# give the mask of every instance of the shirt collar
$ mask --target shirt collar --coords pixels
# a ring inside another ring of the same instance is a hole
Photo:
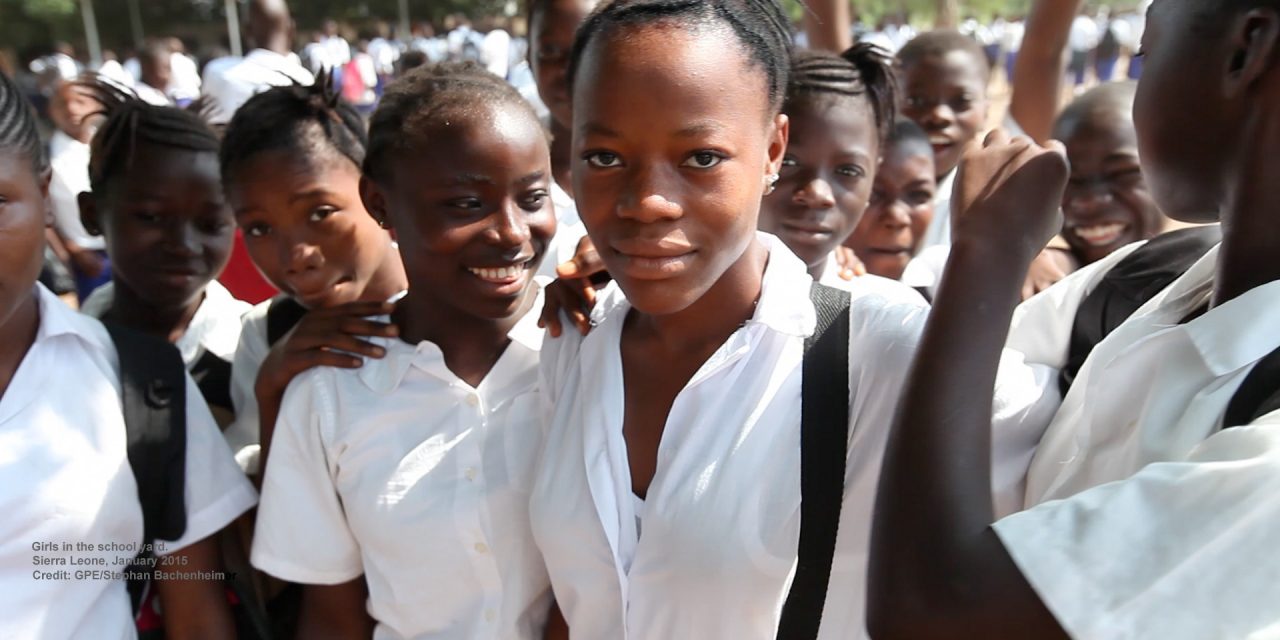
[[[425,341],[412,345],[396,338],[390,339],[378,338],[373,341],[387,349],[383,359],[366,359],[357,374],[361,381],[373,391],[385,394],[395,391],[402,383],[410,367],[415,367],[439,377],[448,379],[457,378],[446,368],[442,351],[435,343]],[[507,334],[513,343],[508,348],[522,348],[536,353],[540,351],[544,332],[538,325],[544,301],[544,290],[540,283],[535,285],[537,292],[534,304]],[[389,316],[382,316],[374,319],[383,322],[390,322]],[[493,371],[486,377],[486,382],[493,375]]]
[[[1187,323],[1182,327],[1199,352],[1207,367],[1218,377],[1252,364],[1276,349],[1280,344],[1280,332],[1275,331],[1280,325],[1280,281],[1274,281],[1254,288]],[[1220,246],[1212,249],[1170,288],[1170,305],[1184,317],[1208,302],[1211,296]]]

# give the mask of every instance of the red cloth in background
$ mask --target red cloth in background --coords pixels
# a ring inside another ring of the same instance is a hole
[[[229,291],[235,297],[255,305],[272,297],[278,293],[276,289],[266,281],[251,260],[245,246],[241,230],[237,229],[234,246],[230,260],[219,280]]]

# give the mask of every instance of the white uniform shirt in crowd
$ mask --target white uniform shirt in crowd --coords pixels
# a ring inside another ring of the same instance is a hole
[[[267,300],[253,307],[244,315],[239,343],[232,361],[231,386],[230,394],[236,415],[234,422],[222,431],[237,460],[246,474],[257,474],[260,449],[260,435],[259,409],[254,389],[259,371],[272,346],[268,341],[268,316],[271,300]],[[397,302],[406,292],[402,292],[390,298],[389,302]]]
[[[171,81],[167,91],[174,100],[193,100],[199,97],[202,83],[197,62],[189,56],[175,51],[171,56]]]
[[[376,73],[385,76],[391,76],[395,71],[395,65],[401,56],[401,50],[398,43],[379,37],[370,41],[367,51],[373,61]]]
[[[536,274],[540,277],[555,279],[558,265],[572,259],[582,238],[587,235],[585,227],[578,215],[574,199],[556,183],[552,181],[550,193],[557,220],[557,228],[556,233]]]
[[[953,170],[939,180],[934,200],[934,216],[930,224],[927,228],[920,246],[921,251],[939,245],[947,246],[951,245],[951,229],[952,223],[951,204],[957,170]]]
[[[275,86],[286,86],[294,83],[308,85],[314,82],[314,75],[302,66],[297,56],[291,53],[286,55],[263,49],[255,49],[242,59],[234,63],[212,69],[207,68],[203,93],[211,98],[216,106],[210,120],[216,124],[226,124],[238,109],[254,95]]]
[[[353,53],[349,42],[344,38],[338,35],[324,37],[322,43],[326,51],[325,59],[327,63],[332,66],[341,66],[347,64],[352,58]]]
[[[1093,50],[1098,44],[1100,37],[1098,26],[1094,19],[1088,16],[1079,15],[1073,21],[1069,34],[1069,45],[1072,52],[1083,53]]]
[[[194,366],[206,352],[228,362],[232,361],[240,339],[243,317],[253,306],[237,299],[217,281],[213,279],[206,288],[205,297],[189,323],[186,331],[175,344],[188,368]],[[109,282],[95,290],[83,304],[79,311],[100,320],[113,304],[115,283]]]
[[[890,280],[871,274],[856,276],[851,280],[844,279],[840,274],[840,266],[835,251],[828,256],[822,275],[818,280],[820,284],[846,291],[856,292],[869,286],[875,289],[891,286],[887,284]],[[922,304],[925,299],[914,289],[910,291]],[[871,279],[870,283],[857,282],[863,279]]]
[[[90,146],[56,130],[50,141],[52,177],[50,184],[50,197],[55,228],[61,237],[74,243],[82,249],[102,250],[105,246],[103,237],[90,235],[85,229],[81,221],[77,198],[80,193],[91,191],[88,168],[90,157]]]
[[[504,29],[496,28],[486,33],[481,44],[481,52],[482,60],[489,72],[501,78],[506,78],[510,61],[511,36]]]
[[[708,359],[672,403],[659,451],[657,469],[643,504],[633,496],[622,419],[625,402],[619,340],[629,307],[616,284],[603,292],[595,314],[597,326],[586,339],[572,331],[543,344],[542,391],[548,432],[531,498],[530,517],[561,608],[575,637],[644,640],[684,639],[772,640],[796,562],[800,510],[800,371],[804,338],[813,332],[816,321],[806,266],[771,235],[761,234],[770,254],[755,315]],[[849,356],[851,433],[839,537],[820,639],[864,638],[865,575],[871,516],[885,440],[928,310],[917,294],[902,284],[878,278],[858,278],[852,296]],[[1043,425],[1049,420],[1034,403],[1042,396],[1034,384],[1004,384],[997,394],[996,483],[1008,480],[1009,472],[1000,468],[1005,446],[1029,447],[1040,431],[1013,437],[1023,423]]]
[[[1256,362],[1280,345],[1280,281],[1260,286],[1186,323],[1181,322],[1209,302],[1218,253],[1214,249],[1094,348],[1045,435],[1029,472],[1025,511],[998,521],[994,527],[1023,574],[1066,630],[1075,637],[1189,639],[1274,637],[1280,628],[1280,557],[1275,552],[1280,502],[1280,412],[1245,426],[1221,425],[1226,406]]]
[[[360,370],[317,368],[302,374],[291,383],[281,408],[264,483],[252,556],[253,565],[275,576],[304,584],[340,584],[364,575],[369,588],[368,610],[378,624],[375,639],[541,639],[552,597],[541,557],[528,528],[528,493],[540,444],[538,363],[543,331],[537,327],[541,298],[509,334],[512,341],[482,382],[475,389],[448,370],[440,347],[428,341],[414,346],[399,340],[375,340],[389,350],[382,360],[368,360]]]
[[[143,82],[139,82],[132,87],[138,97],[148,104],[158,106],[173,106],[174,102],[166,91],[149,85]]]
[[[121,63],[116,60],[106,60],[97,70],[98,73],[110,80],[127,88],[132,88],[136,81],[133,76],[129,73]]]
[[[0,638],[134,639],[135,629],[125,582],[121,579],[78,575],[80,569],[123,571],[116,562],[133,558],[143,540],[143,519],[136,483],[127,459],[117,351],[100,322],[71,310],[39,284],[32,294],[39,296],[40,324],[35,341],[0,401],[0,543]],[[256,494],[233,460],[193,382],[188,377],[186,417],[187,441],[185,471],[186,531],[179,540],[160,543],[162,555],[172,554],[214,533],[254,505]],[[107,566],[69,564],[99,559]],[[80,544],[92,545],[93,551],[79,549]]]

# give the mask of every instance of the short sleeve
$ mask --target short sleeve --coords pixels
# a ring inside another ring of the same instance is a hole
[[[258,470],[258,460],[260,445],[259,409],[254,390],[258,373],[269,351],[266,335],[266,306],[270,302],[257,305],[245,315],[239,341],[232,363],[230,394],[236,415],[234,420],[223,433],[244,473],[256,474]]]
[[[284,580],[308,584],[339,584],[361,576],[363,571],[359,546],[350,530],[334,480],[334,462],[325,436],[331,432],[336,414],[331,373],[323,369],[314,369],[295,378],[285,394],[273,439],[270,464],[265,475],[251,556],[253,566]]]
[[[257,497],[253,488],[236,463],[194,381],[187,375],[186,395],[188,399],[186,413],[185,495],[187,518],[186,528],[182,537],[175,541],[167,541],[161,553],[166,554],[176,552],[221,530],[255,504]]]
[[[1280,555],[1274,551],[1280,518],[1280,418],[1279,411],[1251,425],[1222,430],[1205,441],[1184,460],[1151,464],[1127,479],[1095,487],[1063,500],[1051,501],[998,521],[993,527],[1025,577],[1070,636],[1084,638],[1144,638],[1181,639],[1270,637],[1277,629],[1276,603],[1280,601]]]

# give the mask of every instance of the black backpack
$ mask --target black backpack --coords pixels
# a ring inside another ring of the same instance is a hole
[[[1074,320],[1067,362],[1060,374],[1060,389],[1064,397],[1093,348],[1142,306],[1180,277],[1221,240],[1221,229],[1216,225],[1171,231],[1154,238],[1117,263],[1103,278],[1095,289],[1081,302]],[[1280,408],[1280,348],[1258,362],[1229,402],[1223,423],[1226,427],[1243,425]]]
[[[850,294],[815,282],[809,294],[819,320],[814,334],[805,341],[802,368],[801,447],[801,518],[796,572],[782,611],[777,640],[814,640],[818,635],[831,573],[843,500],[849,429],[849,389],[848,366]]]

